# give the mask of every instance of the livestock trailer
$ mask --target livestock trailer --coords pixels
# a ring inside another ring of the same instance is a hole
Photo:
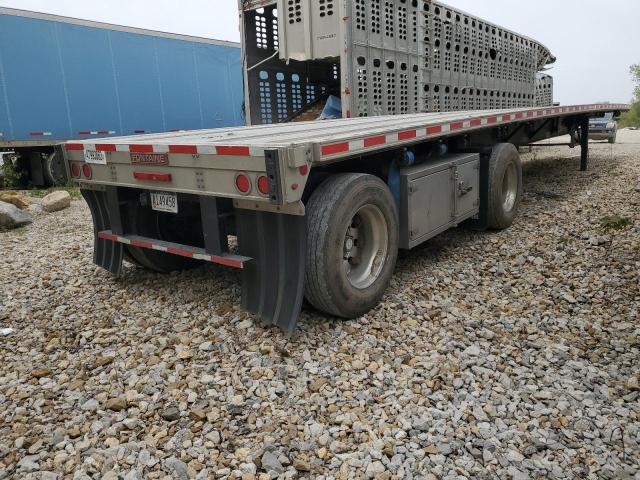
[[[42,185],[60,182],[67,178],[60,145],[69,140],[181,130],[236,126],[244,124],[242,70],[239,44],[235,43],[153,31],[0,7],[0,152],[14,152],[6,157],[24,168],[32,184]]]
[[[536,100],[537,74],[555,62],[555,58],[547,47],[537,41],[436,1],[410,0],[240,0],[248,119],[251,124],[279,123],[293,119],[306,109],[330,95],[341,98],[343,118],[449,111],[518,108],[553,105],[552,91],[547,87],[547,95]]]

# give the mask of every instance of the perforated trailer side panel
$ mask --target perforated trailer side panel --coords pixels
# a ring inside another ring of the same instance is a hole
[[[245,70],[248,91],[248,122],[253,125],[282,123],[290,120],[294,115],[325,96],[329,85],[337,81],[337,67],[330,63],[310,65],[293,60],[287,64],[276,57],[280,48],[279,29],[279,21],[296,25],[302,18],[301,10],[295,8],[299,5],[292,0],[292,10],[284,19],[279,20],[276,5],[268,5],[255,10],[245,12],[244,43],[246,63]]]
[[[554,84],[553,79],[550,75],[539,73],[536,78],[535,99],[535,106],[540,107],[548,106],[552,106],[554,102],[553,91]]]
[[[345,95],[352,116],[486,109],[523,108],[535,105],[536,73],[552,59],[550,52],[537,42],[437,2],[417,0],[347,0],[345,17],[350,19],[346,35],[351,35],[345,43],[354,45],[347,57],[351,73],[347,77],[353,86],[352,92]]]
[[[527,108],[536,105],[536,74],[555,59],[548,49],[536,41],[440,3],[426,0],[274,0],[261,3],[262,9],[244,11],[245,44],[249,93],[250,120],[252,124],[278,123],[290,120],[316,100],[324,100],[329,94],[343,97],[343,116],[354,117],[448,111]],[[544,105],[553,104],[552,90],[546,94]]]

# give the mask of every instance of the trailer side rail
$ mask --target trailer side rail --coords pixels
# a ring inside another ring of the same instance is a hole
[[[528,121],[536,119],[560,117],[572,114],[594,113],[624,110],[629,107],[624,104],[590,104],[573,106],[507,110],[470,111],[443,113],[432,113],[306,122],[248,127],[238,127],[136,136],[111,138],[107,141],[83,141],[67,143],[67,151],[97,150],[130,153],[158,153],[248,157],[253,156],[264,157],[264,150],[293,147],[310,143],[318,146],[320,155],[314,157],[314,164],[327,160],[332,161],[385,147],[394,147],[426,140],[467,133],[476,129]],[[376,135],[387,135],[384,139]]]
[[[178,132],[66,143],[66,148],[74,178],[83,184],[109,185],[234,198],[238,207],[257,209],[274,207],[277,212],[303,215],[305,209],[300,204],[311,167],[431,141],[505,128],[514,129],[512,143],[517,144],[518,127],[533,122],[552,121],[627,109],[623,104],[592,104],[586,105],[544,108],[419,114],[299,123]],[[248,179],[251,191],[239,191],[236,182],[240,174]],[[89,165],[90,175],[84,175],[88,160],[96,151],[103,161]],[[269,178],[268,192],[258,187]],[[521,143],[529,142],[531,134],[522,137]],[[280,210],[285,206],[293,206],[292,209]]]

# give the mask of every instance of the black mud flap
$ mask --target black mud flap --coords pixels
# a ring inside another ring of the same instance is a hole
[[[114,226],[109,214],[108,197],[107,192],[84,190],[80,190],[89,207],[93,218],[94,226],[94,263],[115,275],[119,275],[122,273],[124,249],[123,244],[116,242],[102,239],[97,236],[98,232],[108,230],[112,230]]]
[[[258,316],[264,321],[277,326],[291,334],[294,332],[301,309],[304,293],[305,260],[306,250],[306,217],[252,211],[236,209],[239,251],[241,255],[252,257],[253,261],[248,264],[243,271],[242,284],[242,308]]]

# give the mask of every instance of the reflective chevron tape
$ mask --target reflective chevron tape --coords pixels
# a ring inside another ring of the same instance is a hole
[[[107,231],[97,233],[99,238],[110,241],[117,242],[135,247],[148,249],[208,262],[239,269],[243,269],[246,262],[251,260],[246,257],[242,257],[234,255],[221,256],[210,255],[202,252],[204,250],[176,244],[170,244],[166,242],[157,242],[150,239],[130,238],[123,236],[116,235]]]
[[[364,153],[380,147],[395,147],[413,144],[425,139],[432,139],[466,132],[485,127],[497,126],[517,122],[572,113],[582,113],[607,109],[625,108],[625,105],[607,104],[595,104],[590,105],[559,107],[548,107],[508,113],[503,113],[474,117],[437,124],[432,124],[400,131],[396,131],[320,145],[321,160],[337,158],[351,152]],[[124,144],[106,143],[67,143],[66,150],[73,151],[92,150],[110,152],[141,153],[236,156],[247,157],[264,157],[264,148],[234,145],[229,146],[211,145]]]
[[[259,157],[264,156],[264,149],[245,147],[247,146],[222,146],[168,145],[136,144],[125,145],[123,144],[107,144],[67,143],[65,147],[67,151],[78,151],[89,150],[109,152],[140,153],[161,153],[203,155],[238,156],[248,157],[253,156]]]
[[[421,139],[442,137],[455,132],[462,132],[489,126],[505,124],[533,118],[547,117],[569,113],[582,113],[610,107],[614,109],[623,107],[619,105],[611,105],[600,104],[594,105],[563,107],[554,107],[479,117],[455,121],[418,128],[335,143],[325,144],[320,147],[323,159],[351,152],[360,152],[374,149],[380,146],[387,146],[391,147],[414,143]]]

